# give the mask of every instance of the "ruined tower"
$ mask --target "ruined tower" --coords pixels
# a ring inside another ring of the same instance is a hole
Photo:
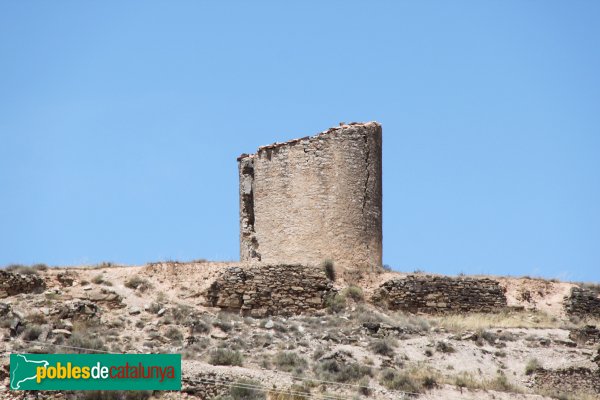
[[[240,201],[240,260],[245,261],[260,261],[270,263],[299,263],[307,265],[317,265],[326,260],[333,260],[337,267],[353,270],[371,270],[382,265],[382,126],[375,122],[344,124],[313,136],[260,147],[256,154],[244,154],[238,157]]]

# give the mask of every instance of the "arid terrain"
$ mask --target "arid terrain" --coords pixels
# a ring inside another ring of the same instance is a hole
[[[596,399],[600,394],[584,385],[576,385],[576,390],[557,383],[552,371],[578,371],[598,379],[598,350],[600,338],[598,315],[574,315],[566,312],[565,300],[578,284],[529,278],[488,277],[499,284],[506,297],[506,308],[489,312],[412,313],[384,306],[376,294],[385,281],[426,274],[383,271],[370,274],[331,274],[331,291],[320,309],[295,315],[254,315],[226,307],[217,307],[208,294],[223,271],[238,264],[199,261],[187,263],[160,263],[143,266],[117,266],[109,264],[63,268],[10,266],[0,279],[24,282],[23,287],[13,284],[0,291],[0,334],[2,399],[46,398],[51,399],[259,399],[541,399]],[[8,354],[16,352],[43,353],[98,352],[181,353],[183,358],[183,392],[116,392],[42,393],[39,398],[33,393],[9,391]]]

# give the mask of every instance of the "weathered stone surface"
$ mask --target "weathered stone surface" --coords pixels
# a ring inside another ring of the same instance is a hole
[[[75,300],[73,301],[68,301],[55,305],[53,309],[50,312],[51,315],[55,315],[61,319],[86,320],[99,317],[100,311],[96,304],[87,300]]]
[[[579,287],[573,287],[569,297],[565,298],[564,305],[566,313],[571,315],[600,317],[600,296],[594,291]]]
[[[3,270],[0,270],[0,298],[11,296],[22,293],[40,293],[44,291],[46,287],[44,280],[39,276],[31,274],[23,274],[15,273]]]
[[[572,329],[569,334],[569,338],[575,342],[583,344],[592,345],[600,343],[600,329],[593,325],[587,325],[581,328]]]
[[[549,370],[540,368],[535,371],[534,384],[538,387],[561,392],[574,394],[579,393],[585,393],[600,394],[600,374],[599,370],[592,370],[588,368],[582,368],[572,367],[568,368],[555,370]]]
[[[390,309],[407,311],[417,313],[448,313],[471,312],[488,312],[500,310],[507,306],[507,302],[504,290],[497,281],[485,278],[481,279],[473,278],[457,278],[442,276],[430,276],[410,275],[405,278],[399,278],[388,281],[382,284],[373,297],[373,301],[381,303]]]
[[[58,273],[56,277],[60,284],[64,287],[68,287],[73,286],[75,279],[75,274],[74,274],[69,271],[64,272]]]
[[[218,307],[230,310],[239,310],[242,315],[248,315],[259,317],[270,315],[292,315],[323,308],[326,296],[333,291],[333,286],[321,268],[306,267],[299,265],[256,265],[258,266],[229,267],[218,277],[205,294],[209,306]],[[302,287],[304,291],[296,291],[293,287]]]
[[[382,132],[381,127],[377,122],[344,124],[317,135],[262,147],[253,155],[244,154],[238,158],[240,199],[240,260],[245,261],[260,261],[272,264],[287,263],[298,263],[306,265],[317,265],[327,259],[333,260],[337,266],[351,270],[371,270],[382,265]]]

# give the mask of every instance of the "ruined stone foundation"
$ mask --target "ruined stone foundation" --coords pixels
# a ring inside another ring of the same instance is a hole
[[[337,267],[349,270],[373,270],[382,264],[382,127],[375,122],[363,123],[353,123],[330,129],[318,135],[262,147],[253,155],[242,154],[238,159],[240,186],[240,260],[245,261],[258,261],[271,264],[292,263],[307,265],[317,265],[326,260],[332,260]]]

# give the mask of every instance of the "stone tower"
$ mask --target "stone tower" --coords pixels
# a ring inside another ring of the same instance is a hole
[[[260,261],[270,263],[297,263],[316,266],[326,260],[333,260],[337,267],[350,270],[371,270],[382,265],[382,126],[376,122],[344,124],[313,136],[260,147],[256,154],[243,154],[238,158],[240,201],[240,260],[245,261]]]

